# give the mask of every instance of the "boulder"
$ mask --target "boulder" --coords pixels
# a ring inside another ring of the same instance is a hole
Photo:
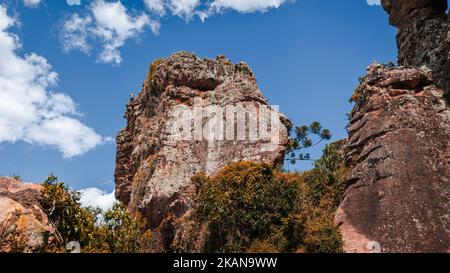
[[[50,223],[45,213],[40,206],[41,194],[41,186],[37,184],[25,183],[12,178],[0,177],[0,252],[36,252],[43,245],[45,234],[50,235],[55,234],[55,229]]]

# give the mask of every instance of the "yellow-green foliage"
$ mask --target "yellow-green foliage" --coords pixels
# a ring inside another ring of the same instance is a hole
[[[102,214],[99,209],[85,208],[80,205],[80,193],[71,190],[63,183],[59,182],[55,176],[51,175],[43,184],[43,197],[41,204],[49,219],[55,227],[57,231],[58,240],[50,242],[46,241],[42,251],[45,252],[64,252],[66,243],[73,241],[80,243],[82,252],[105,252],[103,253],[116,252],[120,253],[127,252],[145,252],[151,234],[145,232],[144,223],[140,216],[131,214],[120,204],[116,203],[113,208]]]
[[[298,203],[298,179],[293,179],[288,174],[280,175],[268,165],[246,162],[228,165],[214,177],[208,177],[203,174],[199,174],[192,179],[198,187],[199,191],[196,202],[195,215],[201,220],[208,220],[211,235],[208,239],[206,250],[212,252],[243,252],[256,240],[266,238],[282,226],[285,219],[295,210]]]
[[[49,219],[55,226],[59,234],[59,240],[61,244],[64,244],[71,241],[78,241],[82,246],[91,247],[98,247],[91,245],[96,242],[95,239],[95,232],[96,212],[83,208],[80,204],[80,194],[76,192],[70,191],[68,187],[59,181],[55,176],[51,175],[47,179],[43,184],[43,198],[41,202],[42,207],[47,214]]]
[[[123,205],[117,202],[113,207],[113,208],[107,211],[103,215],[103,223],[97,227],[98,239],[104,242],[104,247],[101,249],[111,253],[127,253],[146,252],[151,238],[151,234],[150,231],[145,231],[145,226],[143,221],[138,217],[129,213]],[[98,252],[95,248],[91,251]]]
[[[230,164],[212,178],[201,173],[192,178],[198,189],[194,210],[194,214],[198,219],[209,223],[210,235],[207,239],[206,251],[213,252],[342,252],[342,244],[340,234],[333,224],[334,213],[342,197],[344,189],[343,185],[345,170],[342,166],[342,159],[336,146],[330,144],[324,151],[322,158],[317,161],[313,170],[303,173],[288,173],[277,170],[268,165],[248,162]]]

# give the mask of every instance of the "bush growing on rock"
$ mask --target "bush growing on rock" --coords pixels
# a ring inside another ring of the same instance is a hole
[[[337,144],[327,146],[321,159],[316,162],[313,170],[302,173],[290,173],[281,171],[266,164],[245,162],[231,164],[220,171],[217,175],[210,177],[200,173],[192,178],[197,188],[197,193],[193,216],[199,222],[207,223],[209,231],[205,244],[205,251],[212,252],[342,252],[342,244],[340,235],[333,223],[334,212],[343,194],[345,168],[341,165],[342,160]]]
[[[193,182],[199,186],[199,193],[195,204],[196,216],[201,220],[208,220],[211,234],[206,247],[208,252],[243,252],[256,240],[266,238],[281,228],[289,215],[295,210],[298,203],[298,194],[299,180],[294,176],[278,173],[270,165],[245,162],[228,165],[215,176],[210,178],[201,173],[193,178]]]

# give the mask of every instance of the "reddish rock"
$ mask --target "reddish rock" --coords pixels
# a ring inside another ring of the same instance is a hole
[[[182,217],[193,204],[189,194],[191,176],[201,171],[212,174],[231,162],[244,161],[253,161],[277,164],[283,162],[284,154],[288,140],[289,121],[269,105],[257,86],[256,79],[249,67],[244,63],[234,64],[221,55],[215,59],[201,59],[190,53],[181,52],[164,59],[157,60],[152,65],[140,93],[129,102],[125,115],[128,121],[126,126],[117,137],[117,150],[115,178],[116,182],[116,197],[134,211],[140,211],[147,220],[150,227],[154,229],[165,230],[159,226],[168,215],[174,219]],[[196,106],[201,106],[203,111],[216,107],[224,109],[239,105],[255,111],[242,120],[247,124],[258,119],[260,124],[270,124],[273,119],[280,123],[278,130],[274,126],[267,139],[262,138],[254,140],[248,136],[241,140],[235,134],[231,140],[222,133],[224,140],[203,138],[197,138],[195,130],[199,127],[207,131],[208,125],[216,122],[215,116],[225,123],[232,122],[235,127],[234,118],[223,117],[217,113],[210,115],[204,113],[199,123],[194,123],[191,129],[178,127],[183,119],[180,110],[187,110],[196,115]],[[193,137],[177,139],[182,133]],[[270,138],[279,135],[279,141],[273,142]],[[265,108],[272,118],[262,115]]]
[[[32,252],[36,251],[42,246],[44,238],[44,233],[54,234],[55,230],[49,222],[47,216],[42,209],[40,205],[41,195],[41,186],[36,184],[29,184],[21,182],[11,178],[0,177],[0,252],[9,252],[13,251],[22,252]]]
[[[380,0],[384,8],[390,15],[389,20],[391,24],[398,27],[402,27],[406,24],[410,23],[416,19],[415,17],[421,14],[422,16],[430,18],[436,16],[440,16],[445,13],[448,7],[447,0]]]
[[[450,76],[449,37],[450,33],[449,31],[448,16],[446,13],[448,6],[447,0],[382,0],[382,5],[389,14],[390,23],[399,28],[397,37],[398,53],[398,65],[420,67],[425,66],[431,70],[437,85],[445,90],[448,96],[450,96]]]
[[[450,112],[443,97],[444,91],[435,86],[430,75],[417,68],[402,67],[394,69],[386,69],[380,65],[373,65],[368,68],[368,74],[358,89],[356,104],[351,114],[348,141],[345,148],[347,164],[353,169],[347,179],[348,187],[345,197],[336,214],[335,221],[340,227],[344,242],[344,250],[348,252],[372,252],[374,247],[380,244],[382,252],[450,252]]]

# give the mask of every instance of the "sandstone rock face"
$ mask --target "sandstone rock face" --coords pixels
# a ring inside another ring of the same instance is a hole
[[[356,91],[356,104],[350,116],[349,137],[345,147],[346,163],[353,169],[347,178],[348,186],[345,197],[336,213],[335,222],[340,228],[344,242],[344,250],[348,252],[450,252],[450,111],[448,104],[450,93],[450,36],[446,0],[382,0],[382,5],[389,14],[391,24],[399,28],[397,39],[399,53],[398,60],[400,67],[395,69],[387,69],[380,65],[375,64],[368,67],[368,74]]]
[[[398,52],[398,65],[418,67],[425,66],[432,70],[434,79],[439,87],[444,88],[449,96],[450,95],[449,68],[450,64],[449,51],[449,30],[448,17],[446,13],[448,6],[447,0],[381,0],[382,4],[385,9],[390,15],[390,23],[400,29],[397,36]]]
[[[336,223],[340,228],[345,243],[344,250],[348,252],[370,252],[379,250],[383,252],[450,252],[450,112],[443,97],[444,91],[435,86],[430,75],[417,68],[402,67],[394,69],[386,69],[379,65],[373,65],[368,68],[368,74],[358,90],[359,94],[355,107],[351,113],[348,142],[345,149],[347,164],[353,168],[348,178],[348,187],[345,197],[336,214]]]
[[[41,190],[41,186],[34,184],[26,184],[11,178],[0,177],[0,252],[9,252],[13,251],[24,252],[35,252],[43,243],[43,237],[45,232],[49,232],[50,234],[54,234],[55,230],[49,222],[47,216],[40,206]]]
[[[249,68],[245,63],[233,64],[221,55],[215,59],[201,59],[190,53],[180,52],[168,58],[155,61],[151,66],[141,92],[130,100],[125,115],[128,121],[117,137],[116,179],[116,197],[134,211],[140,211],[148,221],[150,228],[158,228],[168,215],[176,219],[184,215],[192,205],[190,195],[190,177],[201,171],[212,174],[229,163],[239,161],[254,161],[278,164],[282,162],[288,139],[289,121],[274,108],[270,107],[258,88],[255,77]],[[251,137],[251,124],[257,124],[260,131]],[[265,127],[271,127],[267,134],[260,134]],[[245,126],[245,137],[239,134]],[[247,112],[246,118],[240,115]]]

